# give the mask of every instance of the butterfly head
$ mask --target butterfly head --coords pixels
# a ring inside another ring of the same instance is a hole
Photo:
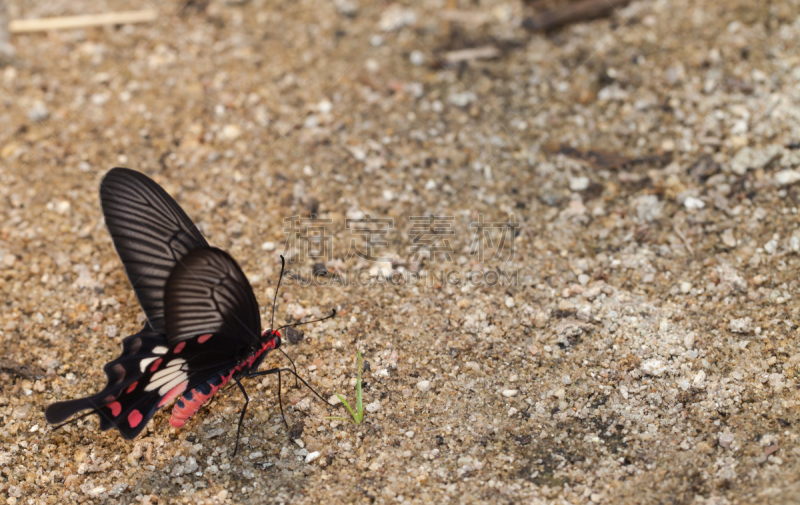
[[[282,341],[280,331],[277,330],[273,331],[269,329],[262,334],[261,339],[263,343],[273,343],[272,348],[279,348]]]

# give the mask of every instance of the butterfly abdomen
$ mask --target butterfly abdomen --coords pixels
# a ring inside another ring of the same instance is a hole
[[[170,421],[170,425],[176,428],[182,427],[217,391],[229,381],[235,370],[232,370],[226,373],[218,375],[196,387],[182,396],[176,403],[173,409]]]
[[[265,342],[257,352],[249,356],[235,367],[228,371],[217,375],[187,392],[178,400],[173,408],[172,414],[170,420],[170,425],[176,428],[180,428],[221,388],[238,372],[250,370],[256,360],[270,350],[275,348],[275,339],[271,339]]]

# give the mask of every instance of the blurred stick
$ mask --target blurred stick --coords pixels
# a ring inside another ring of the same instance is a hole
[[[499,49],[494,46],[488,45],[486,46],[450,51],[447,52],[442,55],[442,59],[449,65],[454,65],[466,61],[471,61],[481,59],[491,59],[499,57],[501,53]]]
[[[19,33],[67,29],[74,29],[97,26],[126,24],[155,21],[158,17],[158,12],[154,10],[141,10],[137,11],[124,11],[109,13],[95,14],[75,16],[32,19],[12,20],[9,24],[11,33]]]
[[[630,0],[583,0],[579,2],[572,3],[561,8],[549,11],[537,16],[526,18],[523,22],[523,26],[530,31],[551,31],[573,23],[604,17],[612,14],[615,9],[623,6],[630,2]]]
[[[6,63],[13,58],[15,51],[10,42],[9,22],[7,10],[7,2],[4,0],[0,0],[0,62]]]

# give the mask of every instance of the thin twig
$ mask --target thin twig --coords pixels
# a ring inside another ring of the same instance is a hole
[[[19,33],[67,29],[75,29],[96,26],[125,24],[155,21],[158,17],[158,12],[152,9],[135,11],[125,11],[75,16],[12,20],[9,24],[11,33]]]
[[[687,249],[691,256],[694,256],[694,252],[688,239],[685,235],[679,228],[677,224],[673,225],[673,229],[682,241],[686,249]]]
[[[595,19],[611,15],[617,7],[621,7],[630,2],[630,0],[584,0],[579,2],[571,3],[563,7],[549,11],[537,16],[528,18],[523,21],[523,26],[530,31],[549,31],[558,29],[569,24]]]

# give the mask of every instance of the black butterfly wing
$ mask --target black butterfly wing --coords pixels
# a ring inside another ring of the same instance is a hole
[[[104,177],[100,186],[100,197],[105,221],[113,241],[138,300],[148,319],[153,330],[165,334],[164,311],[164,293],[168,277],[180,259],[193,250],[209,246],[196,226],[169,194],[155,182],[141,173],[125,168],[113,168]]]
[[[125,338],[121,356],[105,365],[104,370],[108,378],[107,386],[99,393],[83,398],[55,403],[47,407],[45,414],[47,421],[52,424],[62,423],[79,412],[89,410],[100,417],[100,429],[104,431],[115,427],[125,439],[133,439],[142,431],[157,410],[186,391],[192,389],[218,375],[227,373],[238,364],[230,357],[230,344],[224,339],[202,336],[170,346],[165,336],[154,332],[146,326],[141,332]],[[214,365],[206,366],[212,356]]]
[[[213,334],[219,335],[228,341],[230,355],[238,360],[260,347],[261,324],[258,305],[250,283],[234,259],[228,253],[216,248],[204,248],[192,251],[185,256],[174,269],[168,280],[165,293],[165,321],[167,337],[171,345],[202,335]]]
[[[103,369],[107,376],[107,386],[100,392],[88,397],[54,403],[48,406],[45,412],[46,420],[52,424],[62,423],[77,413],[86,410],[92,410],[100,415],[100,429],[106,430],[112,427],[118,427],[114,419],[120,417],[115,404],[111,407],[124,392],[139,381],[144,374],[141,364],[145,360],[156,361],[162,352],[168,351],[168,344],[165,335],[154,332],[147,323],[142,331],[123,339],[123,352],[118,358],[106,364]],[[135,430],[119,431],[127,438],[135,438],[147,422],[143,421]],[[150,419],[155,410],[146,417]]]

